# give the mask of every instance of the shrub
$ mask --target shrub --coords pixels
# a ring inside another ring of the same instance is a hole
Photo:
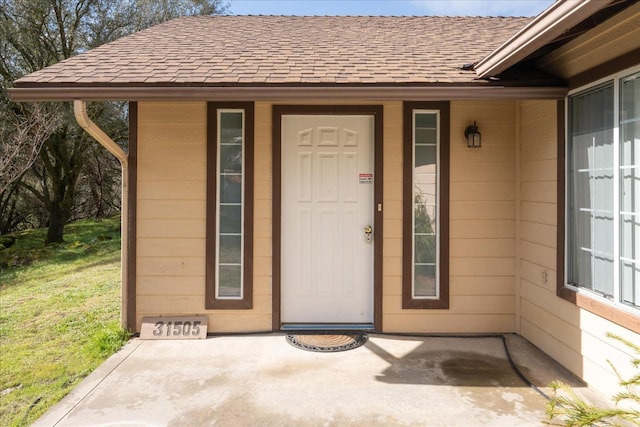
[[[611,408],[603,408],[590,404],[582,399],[567,385],[560,382],[553,382],[551,386],[553,391],[553,396],[547,404],[547,415],[549,419],[546,424],[572,427],[595,426],[640,426],[640,373],[640,346],[613,334],[608,333],[607,336],[622,343],[631,349],[635,354],[630,363],[638,370],[630,379],[623,379],[614,365],[608,362],[620,380],[620,386],[622,390],[612,397],[615,407]]]

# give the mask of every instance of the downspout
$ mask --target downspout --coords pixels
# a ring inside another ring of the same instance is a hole
[[[74,100],[74,114],[77,122],[83,129],[103,146],[120,161],[122,174],[122,189],[121,202],[122,206],[121,223],[121,278],[122,286],[121,293],[122,297],[121,320],[121,325],[125,328],[130,327],[127,317],[129,301],[128,300],[128,237],[128,214],[129,210],[128,203],[128,154],[87,116],[86,102],[81,100]]]

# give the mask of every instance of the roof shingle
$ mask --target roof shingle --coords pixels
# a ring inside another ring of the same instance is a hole
[[[215,86],[221,85],[320,84],[468,84],[477,81],[475,72],[461,70],[461,65],[479,61],[529,22],[531,18],[493,17],[367,17],[321,16],[307,17],[285,16],[210,16],[179,18],[109,43],[19,79],[14,83],[16,87],[65,84],[83,85],[192,85]]]

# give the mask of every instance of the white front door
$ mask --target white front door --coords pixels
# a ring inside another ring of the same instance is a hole
[[[374,234],[373,226],[374,210],[374,116],[296,115],[282,115],[282,128],[281,307],[281,323],[332,323],[373,324],[373,288]],[[365,232],[370,226],[372,233]]]

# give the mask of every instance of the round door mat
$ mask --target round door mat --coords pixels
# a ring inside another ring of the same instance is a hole
[[[336,333],[332,334],[318,333],[295,334],[291,333],[286,338],[289,343],[295,347],[310,351],[319,352],[339,352],[354,349],[364,344],[367,340],[367,333],[348,333],[342,334]]]

